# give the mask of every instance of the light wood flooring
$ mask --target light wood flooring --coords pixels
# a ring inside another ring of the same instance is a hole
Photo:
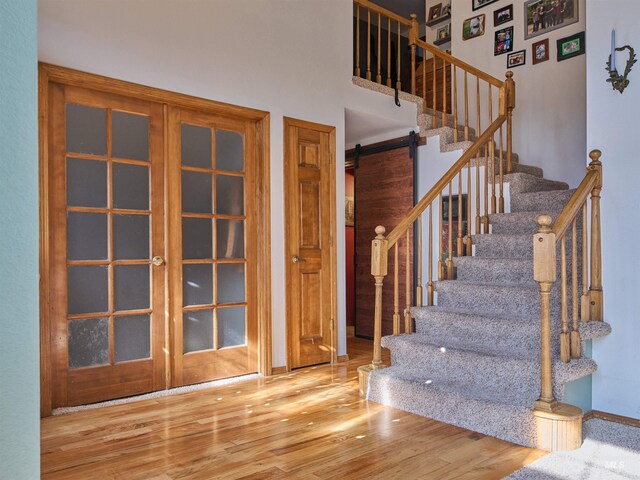
[[[342,364],[311,367],[264,379],[254,379],[228,386],[47,418],[41,421],[42,479],[124,479],[128,480],[225,479],[499,479],[544,455],[542,451],[522,447],[446,424],[361,400],[358,395],[356,367],[370,360],[371,342],[350,337],[348,344],[351,361]]]

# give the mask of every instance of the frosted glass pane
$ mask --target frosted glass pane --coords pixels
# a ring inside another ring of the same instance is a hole
[[[244,210],[243,177],[230,176],[226,175],[216,175],[216,213],[220,214],[235,215],[244,215]]]
[[[149,168],[144,166],[117,163],[113,163],[113,208],[130,209],[149,210]]]
[[[116,111],[112,111],[112,156],[116,157],[140,160],[148,160],[149,156],[149,126],[148,117],[143,115],[138,115]]]
[[[68,322],[68,365],[70,369],[99,365],[109,364],[109,326],[107,318],[89,318],[91,319],[73,320]]]
[[[246,344],[245,337],[245,306],[237,307],[219,308],[217,312],[218,324],[218,347],[221,348],[242,345]]]
[[[149,249],[150,238],[149,231],[149,217],[146,215],[113,215],[113,237],[114,259],[118,260],[127,259],[132,259],[141,260],[150,258]]]
[[[226,303],[245,302],[245,276],[244,272],[245,266],[242,264],[217,264],[217,287],[218,303]]]
[[[95,161],[72,158],[67,158],[67,205],[72,206],[98,207],[107,208],[107,162]]]
[[[182,237],[183,243],[182,247],[183,259],[208,259],[212,258],[212,220],[208,219],[194,218],[182,218]]]
[[[204,305],[213,303],[213,266],[210,264],[188,264],[183,266],[183,305]]]
[[[205,173],[186,171],[182,171],[182,211],[192,213],[212,213],[212,178],[211,174]]]
[[[212,147],[211,143],[212,137],[210,128],[195,126],[194,125],[182,124],[181,129],[181,153],[182,165],[206,168],[212,168]]]
[[[123,265],[114,267],[114,305],[116,311],[140,309],[147,309],[150,305],[150,274],[148,265]]]
[[[68,234],[67,243],[68,259],[73,260],[103,260],[108,258],[108,218],[106,214],[69,212],[67,218],[67,230]]]
[[[183,353],[186,353],[195,351],[213,349],[213,310],[201,310],[199,311],[187,311],[183,312]]]
[[[114,346],[115,362],[120,362],[138,359],[150,358],[150,315],[134,315],[132,316],[123,316],[114,318]]]
[[[217,241],[216,245],[217,255],[217,259],[232,258],[244,258],[244,221],[238,220],[224,220],[220,219],[216,221],[216,237]]]
[[[77,266],[73,267],[68,267],[68,314],[78,314],[98,312],[106,312],[108,309],[108,270],[106,266]]]
[[[74,104],[67,104],[66,113],[66,148],[68,152],[72,152],[102,155],[107,155],[107,116],[106,109],[97,108]]]
[[[244,168],[243,149],[243,136],[239,133],[221,130],[216,130],[216,169],[231,171],[242,172]]]

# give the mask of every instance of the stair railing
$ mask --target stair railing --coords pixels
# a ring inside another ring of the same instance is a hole
[[[560,342],[560,358],[565,363],[581,358],[580,322],[603,321],[603,301],[601,255],[600,196],[602,186],[602,168],[600,150],[593,150],[589,155],[591,159],[585,177],[553,224],[550,215],[541,215],[536,219],[540,230],[533,236],[534,260],[534,279],[539,285],[541,313],[540,317],[541,337],[541,394],[534,407],[536,411],[553,412],[561,406],[555,399],[553,393],[551,330],[551,312],[552,286],[556,280],[558,246],[560,251],[560,317],[561,321]],[[571,243],[571,276],[570,280],[571,296],[569,302],[566,244]],[[590,196],[591,202],[590,219],[588,213],[588,202]],[[571,323],[569,319],[569,303],[571,303]],[[580,256],[578,251],[579,241],[582,250]],[[588,279],[591,284],[587,290]]]

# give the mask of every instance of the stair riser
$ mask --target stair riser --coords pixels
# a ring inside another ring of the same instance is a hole
[[[497,234],[478,235],[474,236],[475,256],[479,258],[494,258],[533,259],[533,234],[529,235],[503,235]],[[571,258],[572,240],[573,236],[570,230],[566,235],[566,254],[569,262]],[[576,238],[578,258],[580,259],[582,255],[582,231],[579,227]],[[560,245],[558,245],[557,254],[557,258],[560,258]]]
[[[518,214],[490,215],[491,233],[495,234],[530,235],[537,233],[539,227],[536,220],[538,216],[543,214],[543,212],[532,212],[528,215]],[[582,228],[582,217],[580,214],[576,222],[578,231],[581,232]],[[555,213],[548,213],[554,221],[559,214]]]
[[[516,284],[521,285],[534,285],[533,272],[533,264],[531,261],[523,262],[518,260],[492,259],[492,266],[488,268],[489,260],[481,259],[477,257],[462,257],[454,260],[457,270],[457,278],[459,281],[489,284],[502,285]]]
[[[511,194],[525,193],[543,191],[566,190],[569,188],[567,183],[554,181],[531,175],[515,172],[515,173],[504,175],[504,181],[509,184],[509,190]]]
[[[563,191],[528,193],[517,194],[511,195],[510,203],[512,212],[532,211],[557,212],[561,211],[568,202],[575,190],[565,190]]]

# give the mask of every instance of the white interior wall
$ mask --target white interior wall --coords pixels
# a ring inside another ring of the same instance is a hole
[[[254,0],[194,0],[187,2],[167,0],[39,0],[39,60],[46,62],[200,97],[269,111],[271,123],[271,196],[273,323],[273,364],[278,367],[286,363],[285,334],[285,274],[283,198],[283,115],[334,126],[337,130],[337,179],[336,183],[338,268],[338,355],[346,354],[344,234],[344,137],[345,107],[415,125],[416,107],[403,101],[403,108],[396,107],[392,98],[352,86],[352,4],[343,0],[273,0],[258,2]]]
[[[514,114],[514,151],[518,153],[523,163],[542,167],[547,178],[566,181],[576,187],[583,175],[586,155],[585,55],[560,62],[556,62],[556,40],[585,29],[585,0],[579,0],[579,22],[524,41],[524,3],[511,0],[501,0],[473,12],[471,1],[454,0],[452,10],[452,54],[501,80],[505,78],[507,67],[507,53],[494,57],[494,31],[510,26],[514,27],[514,51],[526,50],[526,65],[512,69],[517,87],[517,102]],[[466,41],[462,41],[462,27],[464,20],[479,14],[486,14],[484,35]],[[536,65],[532,65],[531,44],[548,37],[550,48],[550,60]],[[493,27],[493,11],[513,3],[514,11],[514,21]],[[494,91],[494,102],[498,95]],[[473,112],[469,118],[475,119]]]
[[[605,339],[593,341],[593,357],[598,364],[598,370],[593,376],[593,409],[640,419],[640,323],[635,302],[640,290],[640,261],[634,240],[640,236],[640,224],[634,211],[640,203],[640,191],[638,184],[640,169],[637,152],[638,125],[638,107],[640,103],[640,66],[636,65],[629,77],[631,83],[622,95],[614,91],[606,81],[605,65],[610,52],[610,36],[612,28],[616,30],[617,46],[630,45],[636,49],[640,48],[640,34],[635,23],[640,14],[640,3],[635,0],[588,0],[587,37],[587,144],[589,149],[597,148],[603,151],[602,227],[603,286],[604,292],[604,320],[612,325],[613,333]],[[628,55],[626,51],[616,55],[618,71],[623,72]]]

